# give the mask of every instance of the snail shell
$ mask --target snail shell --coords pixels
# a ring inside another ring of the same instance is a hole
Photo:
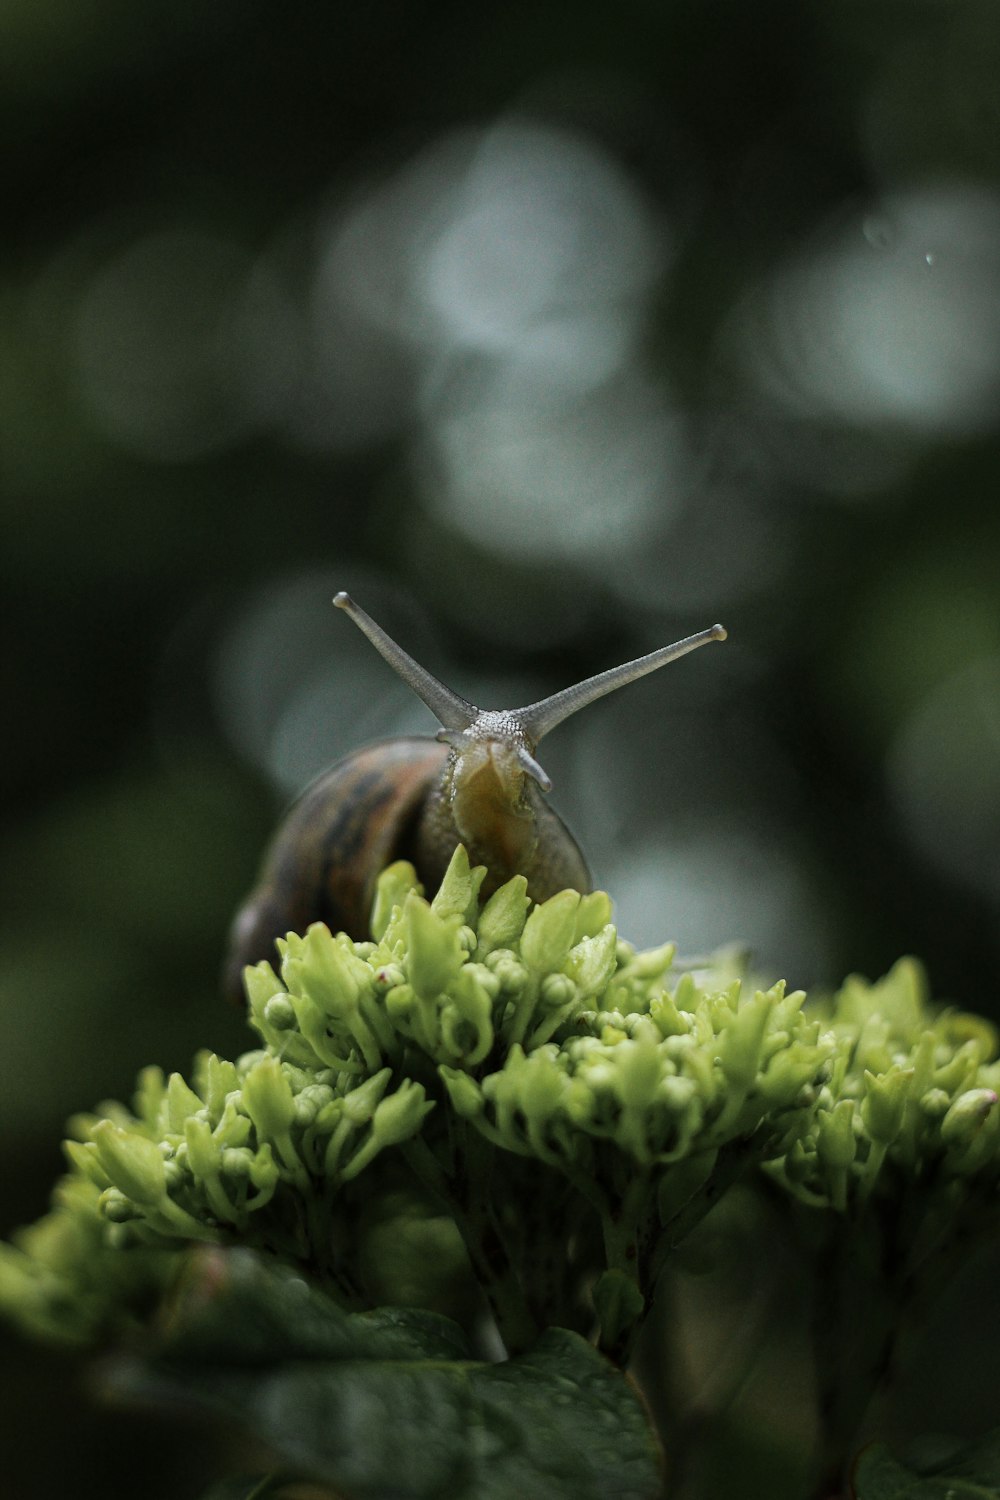
[[[429,888],[439,883],[458,842],[465,843],[472,864],[486,864],[485,895],[519,872],[527,878],[530,898],[540,902],[561,889],[591,890],[590,874],[576,841],[542,795],[552,785],[533,753],[540,738],[578,708],[711,640],[726,639],[721,625],[603,673],[521,710],[483,711],[456,695],[412,660],[344,593],[333,601],[347,611],[384,657],[435,713],[443,726],[436,738],[402,737],[369,745],[346,757],[312,783],[291,810],[267,851],[257,885],[234,919],[225,974],[226,994],[241,1003],[243,968],[273,954],[274,939],[318,920],[357,939],[365,939],[378,874],[395,859],[410,859]]]

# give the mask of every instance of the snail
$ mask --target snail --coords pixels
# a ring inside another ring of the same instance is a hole
[[[586,861],[571,833],[543,797],[552,784],[534,755],[540,739],[578,709],[708,642],[727,638],[721,624],[600,674],[523,708],[483,711],[448,689],[401,648],[343,591],[332,602],[347,613],[385,659],[435,714],[441,726],[435,738],[408,736],[377,742],[351,753],[314,781],[292,808],[266,854],[258,883],[234,919],[225,977],[226,992],[241,1002],[243,968],[273,954],[274,939],[319,921],[356,939],[366,939],[376,877],[393,860],[410,859],[428,888],[438,884],[458,842],[466,846],[471,863],[486,865],[485,896],[519,872],[527,878],[529,897],[538,902],[567,887],[586,893],[592,888]]]

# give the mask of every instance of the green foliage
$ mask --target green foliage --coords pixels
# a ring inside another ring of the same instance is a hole
[[[224,1413],[266,1440],[285,1464],[361,1500],[505,1500],[516,1494],[530,1500],[561,1496],[590,1500],[649,1500],[660,1492],[659,1458],[641,1403],[630,1383],[579,1336],[551,1328],[529,1353],[498,1365],[475,1360],[458,1326],[436,1315],[387,1309],[351,1315],[290,1272],[239,1251],[209,1252],[191,1265],[172,1313],[170,1331],[142,1376]]]
[[[899,1463],[882,1444],[873,1444],[860,1453],[853,1476],[854,1500],[987,1500],[1000,1494],[1000,1430],[955,1454],[942,1464],[917,1472]]]

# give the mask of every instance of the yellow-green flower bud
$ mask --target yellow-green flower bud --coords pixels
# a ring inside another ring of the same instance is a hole
[[[585,1127],[593,1120],[597,1107],[597,1099],[593,1090],[583,1076],[577,1075],[569,1079],[562,1103],[562,1109],[565,1116],[571,1123]]]
[[[597,936],[612,920],[612,904],[609,896],[604,891],[595,891],[582,896],[576,911],[574,934],[574,945],[585,938]]]
[[[484,1098],[481,1088],[467,1073],[441,1064],[438,1070],[448,1092],[450,1103],[459,1117],[471,1119],[481,1114],[484,1108]]]
[[[203,1109],[203,1101],[187,1084],[181,1075],[175,1072],[170,1075],[167,1086],[166,1095],[167,1129],[174,1134],[183,1134],[187,1118]]]
[[[287,994],[276,994],[269,999],[263,1008],[262,1017],[266,1025],[276,1031],[284,1031],[294,1029],[297,1023],[294,1005]]]
[[[542,1006],[546,1009],[558,1009],[576,999],[578,994],[577,986],[567,974],[553,973],[545,976],[540,985],[539,995]]]
[[[819,1159],[826,1167],[839,1170],[847,1169],[854,1161],[857,1149],[857,1142],[854,1126],[854,1102],[849,1099],[841,1099],[832,1110],[820,1114],[816,1135],[816,1152]]]
[[[431,908],[438,917],[445,919],[455,917],[462,923],[474,922],[478,907],[478,892],[486,873],[486,866],[471,867],[465,846],[459,844],[454,851],[439,888],[431,903]]]
[[[399,1027],[405,1031],[409,1020],[415,1010],[416,1002],[412,986],[408,983],[400,983],[389,990],[385,996],[385,1006],[386,1012],[393,1024]]]
[[[569,952],[563,964],[563,972],[574,981],[583,996],[591,996],[604,990],[615,971],[617,960],[617,935],[614,926],[607,925],[595,935],[582,938]]]
[[[262,1018],[265,1006],[273,996],[285,993],[284,986],[269,962],[261,961],[255,965],[246,967],[243,973],[244,986],[247,993],[251,1017],[258,1022]]]
[[[974,1084],[981,1058],[979,1041],[972,1038],[961,1045],[946,1062],[934,1071],[934,1085],[947,1091],[952,1095],[960,1094]]]
[[[767,1105],[772,1108],[790,1107],[799,1103],[802,1090],[817,1078],[829,1054],[826,1045],[813,1045],[794,1041],[789,1047],[773,1055],[766,1070],[758,1079],[757,1090]]]
[[[804,1185],[813,1182],[816,1177],[817,1156],[814,1150],[808,1150],[802,1139],[796,1139],[784,1157],[784,1169],[789,1182],[798,1185]]]
[[[313,1050],[316,1056],[322,1063],[339,1071],[361,1072],[363,1068],[356,1055],[352,1039],[345,1037],[339,1042],[334,1042],[328,1031],[329,1018],[313,999],[304,994],[296,997],[295,1003],[300,1031]]]
[[[772,1008],[770,996],[758,991],[753,998],[742,1005],[725,1027],[720,1039],[719,1058],[723,1073],[730,1085],[738,1089],[748,1090],[756,1079],[761,1062],[764,1038]]]
[[[941,1123],[941,1137],[949,1145],[968,1144],[976,1138],[998,1102],[998,1095],[993,1089],[977,1088],[963,1092],[953,1103]]]
[[[93,1129],[92,1139],[101,1165],[113,1185],[121,1190],[124,1195],[138,1204],[154,1205],[166,1196],[166,1187],[163,1156],[157,1143],[135,1132],[118,1127],[108,1120],[97,1122]]]
[[[227,1147],[222,1151],[220,1159],[220,1170],[226,1176],[236,1181],[249,1180],[255,1160],[255,1153],[248,1147]]]
[[[197,1093],[203,1099],[212,1119],[217,1119],[228,1098],[240,1089],[240,1080],[236,1067],[231,1061],[222,1059],[210,1051],[204,1050],[196,1057],[193,1082]]]
[[[404,1079],[396,1092],[382,1099],[375,1110],[368,1139],[340,1174],[345,1182],[357,1176],[382,1149],[405,1142],[419,1132],[424,1118],[435,1105],[426,1099],[424,1087],[411,1079]]]
[[[530,1126],[540,1127],[557,1111],[564,1097],[568,1081],[566,1075],[560,1068],[546,1046],[538,1049],[525,1059],[515,1074],[520,1106]]]
[[[294,1096],[295,1125],[300,1128],[306,1128],[314,1123],[321,1109],[334,1100],[333,1088],[323,1084],[311,1084],[302,1089]]]
[[[176,1154],[172,1158],[164,1160],[164,1175],[165,1183],[168,1194],[180,1189],[187,1182],[189,1175],[187,1169],[187,1146],[185,1141],[178,1144]]]
[[[371,1121],[391,1079],[391,1069],[387,1067],[362,1084],[345,1095],[342,1100],[343,1117],[357,1128]]]
[[[678,1009],[674,998],[664,992],[653,997],[650,1003],[650,1015],[664,1038],[687,1035],[691,1029],[691,1020],[688,1014]]]
[[[495,1000],[501,992],[501,982],[495,972],[485,963],[472,961],[465,964],[459,976],[458,983],[459,988],[464,983],[473,981],[488,995],[491,1000]]]
[[[187,1148],[187,1158],[192,1174],[197,1178],[206,1179],[214,1175],[220,1170],[222,1149],[214,1137],[208,1123],[203,1119],[191,1115],[185,1125],[185,1140]]]
[[[243,1105],[254,1124],[260,1141],[279,1141],[287,1135],[295,1116],[295,1106],[292,1091],[281,1065],[273,1056],[265,1056],[245,1077],[242,1088]]]
[[[141,1210],[136,1203],[127,1197],[117,1188],[112,1187],[105,1190],[100,1196],[98,1203],[99,1210],[108,1221],[115,1224],[122,1224],[135,1219],[141,1215]]]
[[[883,1145],[890,1145],[900,1132],[913,1073],[895,1064],[879,1077],[866,1069],[864,1074],[865,1092],[861,1102],[861,1114],[864,1125],[872,1140]]]
[[[698,1091],[697,1086],[693,1080],[687,1077],[672,1075],[668,1075],[661,1078],[657,1091],[657,1098],[673,1113],[682,1113],[688,1110],[697,1097]]]
[[[942,1088],[932,1088],[922,1095],[919,1102],[921,1111],[930,1119],[942,1119],[947,1113],[952,1103],[952,1097]]]
[[[280,1173],[269,1144],[265,1143],[254,1155],[250,1168],[250,1179],[261,1196],[250,1206],[259,1207],[272,1195],[280,1178]]]
[[[577,911],[581,898],[576,891],[563,890],[533,909],[527,920],[521,937],[520,950],[522,959],[529,969],[542,973],[560,969],[575,939]]]
[[[451,987],[449,1003],[441,1011],[441,1029],[444,1046],[454,1057],[464,1059],[468,1065],[476,1065],[485,1059],[493,1045],[494,1035],[492,1020],[493,1009],[491,995],[475,973],[470,971],[472,966],[466,966]],[[492,983],[496,984],[495,975],[480,966],[474,966],[483,972]]]
[[[378,966],[374,972],[373,980],[376,990],[384,993],[404,983],[405,977],[404,970],[397,964],[393,963],[387,963]]]
[[[659,1092],[663,1062],[659,1047],[653,1043],[645,1045],[632,1039],[627,1039],[617,1044],[612,1050],[613,1086],[621,1104],[631,1110],[640,1111],[648,1109]]]
[[[378,878],[370,925],[373,938],[378,942],[382,941],[388,930],[394,908],[402,909],[408,895],[412,892],[422,896],[423,888],[418,879],[413,865],[406,861],[397,861],[386,868]]]
[[[489,899],[483,908],[478,921],[478,952],[484,956],[499,948],[509,949],[519,939],[523,930],[530,901],[527,896],[527,880],[522,875],[517,875],[498,889]]]
[[[454,924],[438,916],[427,902],[411,894],[402,912],[409,959],[409,977],[414,993],[419,1000],[433,1000],[448,990],[461,968],[465,955],[459,943]]]
[[[166,1080],[161,1068],[154,1066],[149,1066],[141,1070],[133,1102],[136,1116],[151,1130],[158,1130],[160,1114],[166,1095]]]
[[[503,993],[513,996],[523,990],[528,981],[528,971],[511,950],[498,949],[488,955],[486,962],[488,968],[495,974]]]
[[[672,941],[658,947],[636,953],[627,966],[624,977],[634,978],[645,981],[661,978],[670,968],[676,955],[677,945]]]
[[[234,1092],[227,1097],[222,1111],[213,1133],[221,1146],[244,1146],[249,1139],[252,1127],[251,1122],[239,1107],[243,1097],[240,1092]]]

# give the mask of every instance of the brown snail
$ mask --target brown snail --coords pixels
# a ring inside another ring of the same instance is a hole
[[[472,864],[486,864],[485,895],[519,872],[528,879],[528,894],[538,902],[567,887],[586,893],[591,889],[588,867],[574,838],[542,796],[552,785],[534,755],[541,738],[579,708],[708,642],[727,638],[721,624],[590,678],[534,704],[513,710],[482,710],[462,699],[420,666],[343,592],[334,599],[443,725],[435,738],[401,737],[371,744],[343,758],[305,791],[279,829],[264,859],[259,882],[234,919],[225,986],[234,999],[242,1000],[242,968],[272,955],[275,938],[320,921],[357,939],[366,938],[376,878],[389,862],[410,859],[430,889],[440,881],[457,843],[465,844]]]

